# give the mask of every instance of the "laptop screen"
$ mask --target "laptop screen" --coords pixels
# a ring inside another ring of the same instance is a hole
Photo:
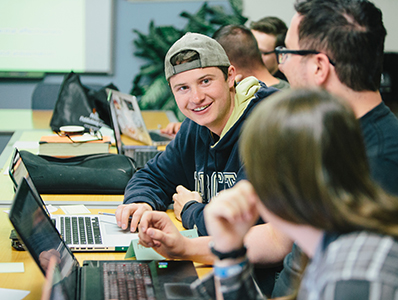
[[[69,249],[59,235],[50,218],[43,207],[43,202],[37,198],[38,195],[31,189],[34,189],[30,177],[22,179],[20,186],[15,196],[12,208],[9,214],[9,218],[22,241],[41,270],[45,275],[51,257],[54,255],[59,266],[59,284],[66,287],[65,289],[68,295],[67,299],[71,299],[75,298],[76,292],[76,286],[79,264]]]
[[[113,107],[121,132],[125,135],[142,142],[147,145],[152,145],[152,141],[148,131],[145,125],[136,97],[131,95],[126,94],[113,90],[108,90],[108,94],[109,98],[108,100]]]

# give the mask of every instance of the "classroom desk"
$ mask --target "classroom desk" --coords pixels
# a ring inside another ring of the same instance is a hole
[[[24,265],[25,273],[0,273],[0,288],[24,290],[30,291],[29,295],[23,298],[27,300],[32,299],[40,299],[43,283],[44,285],[44,276],[36,264],[27,251],[20,251],[14,250],[11,246],[11,241],[9,237],[12,227],[7,214],[2,211],[5,209],[1,209],[0,214],[0,262],[22,262]],[[74,254],[81,265],[84,260],[123,260],[126,252],[111,252],[107,253],[103,252],[93,252],[91,253],[74,253]],[[204,265],[194,263],[199,277],[202,277],[212,270],[211,267]],[[179,230],[183,230],[181,223],[175,219],[173,211],[169,210],[167,213],[179,229]],[[114,212],[114,209],[89,209],[93,213],[98,213],[98,211]],[[55,213],[63,213],[60,209]]]
[[[39,144],[35,145],[42,135],[52,134],[49,124],[52,116],[52,110],[0,109],[0,133],[8,133],[13,135],[0,156],[0,166],[1,170],[0,181],[0,205],[4,204],[6,205],[11,203],[14,193],[11,180],[7,174],[7,170],[14,147],[17,143],[19,150],[30,150],[37,153]],[[48,200],[56,204],[61,204],[67,201],[74,201],[75,204],[90,204],[108,206],[114,206],[121,203],[120,197],[116,197],[113,195],[50,195]],[[166,127],[169,122],[176,122],[174,114],[168,114],[162,111],[141,111],[148,130]],[[125,145],[143,145],[142,143],[122,135],[122,140]]]
[[[9,237],[12,227],[7,214],[3,210],[9,209],[14,193],[11,180],[5,172],[8,166],[15,143],[22,142],[26,142],[25,146],[36,143],[42,135],[50,134],[51,132],[49,125],[53,111],[12,110],[4,109],[0,111],[0,133],[13,135],[0,156],[0,167],[2,167],[0,179],[0,262],[24,262],[25,273],[0,273],[0,288],[6,288],[24,290],[30,291],[29,295],[23,299],[40,299],[42,288],[44,281],[44,277],[40,270],[27,251],[16,251],[11,246],[11,241]],[[121,204],[123,200],[123,195],[63,195],[41,195],[42,199],[48,204],[56,205],[75,204],[85,204],[93,214],[99,211],[103,211],[114,212],[117,205]],[[169,119],[163,112],[143,111],[142,113],[148,129],[156,129],[160,127],[164,127],[175,119]],[[101,253],[74,253],[80,264],[85,260],[117,260],[124,259],[125,252]],[[199,277],[201,277],[211,271],[211,267],[199,264],[195,264]],[[183,230],[182,224],[175,219],[173,211],[168,211],[169,216],[180,230]],[[140,144],[140,143],[122,135],[122,139],[125,144]],[[56,211],[62,213],[62,210]]]
[[[15,143],[24,142],[33,144],[39,140],[42,135],[50,134],[51,132],[49,125],[53,111],[13,110],[0,110],[0,133],[8,133],[13,135],[0,157],[0,167],[2,167],[0,179],[0,262],[24,262],[25,273],[0,273],[0,288],[6,288],[24,290],[30,291],[29,295],[23,299],[39,299],[44,281],[44,277],[34,261],[26,251],[17,251],[12,248],[9,237],[12,226],[7,215],[3,210],[9,209],[14,193],[11,180],[5,172],[8,166]],[[85,204],[93,214],[99,211],[114,212],[117,205],[121,204],[123,199],[123,195],[66,195],[59,194],[55,195],[41,195],[42,199],[48,204],[52,204],[54,206],[62,204]],[[165,126],[175,119],[169,119],[163,112],[149,111],[143,111],[143,116],[148,129],[154,129]],[[80,264],[85,260],[117,260],[124,259],[125,253],[103,253],[74,253]],[[199,277],[201,277],[211,271],[211,267],[200,264],[195,264]],[[175,219],[173,211],[168,211],[169,216],[180,230],[183,230],[181,223]],[[122,135],[122,139],[125,144],[135,144],[139,145],[140,143]],[[62,213],[62,210],[56,211]]]
[[[49,129],[53,111],[51,110],[42,110],[20,109],[0,109],[0,132],[14,132],[17,130],[42,129]],[[143,118],[148,130],[158,129],[159,125],[164,128],[169,122],[177,122],[174,114],[167,114],[163,111],[150,110],[148,111],[143,110],[142,113]]]

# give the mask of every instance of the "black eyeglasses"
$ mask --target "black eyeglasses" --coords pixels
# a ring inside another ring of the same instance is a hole
[[[275,53],[275,50],[267,52],[260,51],[262,55],[267,55]]]
[[[318,54],[323,53],[315,50],[289,50],[284,47],[280,46],[274,49],[277,57],[277,60],[278,64],[282,64],[284,63],[286,59],[288,54],[292,54],[304,56],[309,55]],[[334,66],[335,66],[335,62],[332,60],[325,54],[328,58],[329,62]]]

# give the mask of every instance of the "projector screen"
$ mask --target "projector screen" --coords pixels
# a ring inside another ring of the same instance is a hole
[[[66,73],[72,71],[79,73],[112,73],[112,29],[113,0],[0,0],[0,9],[2,15],[0,22],[0,76],[5,77],[35,77],[35,74],[46,73]]]

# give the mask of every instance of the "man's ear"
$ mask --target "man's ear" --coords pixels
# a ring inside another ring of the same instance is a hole
[[[230,88],[233,87],[234,87],[235,78],[237,74],[235,67],[232,65],[230,65],[228,69],[228,79],[227,77],[228,84]]]
[[[319,86],[324,86],[330,75],[331,68],[332,66],[329,61],[328,57],[324,54],[323,53],[319,53],[319,54],[314,55],[314,69],[315,67],[314,77],[315,83]]]

